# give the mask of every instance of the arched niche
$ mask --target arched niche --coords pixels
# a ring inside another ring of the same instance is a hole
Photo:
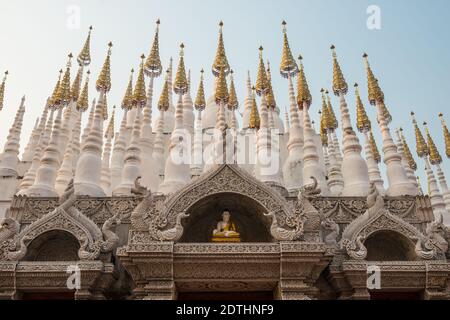
[[[366,260],[371,261],[412,261],[417,259],[414,249],[414,245],[411,240],[401,234],[400,233],[388,230],[381,230],[370,235],[370,237],[363,243],[367,249],[367,255]]]
[[[80,246],[78,241],[71,233],[60,230],[51,230],[40,235],[30,242],[27,248],[27,253],[23,261],[75,261],[79,260],[78,253]]]
[[[190,216],[183,221],[184,233],[179,242],[210,242],[212,237],[213,231],[216,227],[218,222],[222,219],[222,213],[226,208],[230,211],[232,220],[235,224],[241,237],[241,242],[269,242],[273,241],[270,231],[270,220],[263,214],[267,212],[260,203],[247,196],[241,194],[228,192],[210,195],[200,200],[190,207],[187,212]]]

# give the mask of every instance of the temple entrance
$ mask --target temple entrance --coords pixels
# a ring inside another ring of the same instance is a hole
[[[244,195],[233,193],[222,193],[212,195],[204,198],[195,204],[187,211],[189,217],[183,221],[184,229],[184,234],[180,242],[198,243],[215,242],[221,242],[221,237],[227,231],[232,234],[229,239],[223,238],[225,242],[272,242],[272,238],[269,230],[271,221],[263,215],[266,211],[258,202]],[[230,221],[228,229],[226,221]]]
[[[228,301],[238,301],[236,300],[245,301],[266,301],[274,299],[274,295],[272,291],[260,291],[256,292],[182,292],[178,293],[178,300],[211,301],[223,300]]]

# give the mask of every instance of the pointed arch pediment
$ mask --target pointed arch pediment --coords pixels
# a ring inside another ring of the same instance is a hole
[[[276,191],[253,177],[236,165],[222,164],[202,175],[196,180],[181,189],[168,198],[162,216],[171,225],[175,224],[176,218],[179,213],[186,211],[199,201],[207,197],[215,194],[232,193],[243,195],[252,199],[262,206],[266,211],[266,213],[272,212],[276,215],[280,225],[289,225],[289,221],[292,219],[293,213],[283,197]]]

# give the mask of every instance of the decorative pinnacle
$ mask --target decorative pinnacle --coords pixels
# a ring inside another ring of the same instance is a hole
[[[71,95],[70,86],[71,82],[70,81],[70,76],[71,60],[73,56],[71,52],[68,56],[68,60],[65,73],[60,83],[60,85],[57,92],[56,98],[53,102],[56,107],[63,107],[67,106],[72,99]]]
[[[260,120],[256,99],[255,87],[253,85],[252,89],[253,93],[252,94],[252,105],[249,120],[249,128],[251,129],[255,129],[259,130],[260,126]]]
[[[266,93],[268,89],[268,81],[266,72],[263,59],[263,48],[261,45],[259,48],[259,63],[257,76],[256,85],[255,84],[256,89],[256,93],[261,96],[261,95]]]
[[[426,158],[429,154],[429,149],[427,144],[418,126],[416,121],[414,112],[411,112],[411,116],[414,127],[416,140],[416,149],[417,153],[420,158]]]
[[[108,45],[108,49],[107,56],[104,63],[98,79],[96,83],[96,87],[97,91],[105,93],[108,92],[111,88],[111,79],[110,62],[111,50],[113,45],[111,41]]]
[[[4,74],[4,76],[2,82],[0,86],[0,111],[2,110],[4,102],[4,98],[5,88],[6,80],[8,73],[8,71],[7,70]]]
[[[230,82],[229,95],[228,106],[229,110],[235,110],[237,109],[239,105],[238,101],[235,87],[233,74],[233,70],[230,70]]]
[[[446,151],[446,155],[449,159],[450,157],[450,133],[445,121],[444,117],[442,113],[440,113],[439,116],[442,125],[444,138]]]
[[[298,59],[299,59],[299,68],[298,83],[298,87],[297,85],[298,90],[297,103],[300,110],[304,109],[303,108],[303,106],[306,102],[308,109],[312,102],[312,98],[305,75],[302,61],[303,59],[301,55],[300,55]]]
[[[441,164],[442,162],[442,158],[433,140],[429,131],[429,129],[426,122],[422,122],[425,128],[427,143],[429,150],[429,159],[431,164],[434,165]]]
[[[87,66],[91,63],[90,48],[91,33],[94,27],[90,26],[88,36],[86,40],[82,50],[78,56],[77,59],[78,64],[81,66]]]
[[[271,62],[267,61],[267,74],[268,88],[266,96],[266,99],[268,108],[276,109],[276,103],[273,89],[272,84],[271,76],[270,63]]]
[[[412,154],[405,138],[403,134],[403,129],[401,128],[399,128],[400,136],[403,146],[404,151],[404,155],[411,169],[415,171],[417,170],[417,165]]]
[[[224,70],[225,76],[229,74],[230,70],[230,66],[227,59],[225,51],[223,36],[223,23],[224,22],[220,21],[219,26],[219,38],[218,45],[215,58],[212,67],[212,72],[215,77],[218,77],[221,69],[223,66]]]
[[[357,121],[357,127],[360,132],[366,132],[370,130],[371,128],[371,123],[368,117],[365,109],[360,96],[358,84],[356,82],[354,86],[355,88],[356,101]]]
[[[287,35],[286,24],[288,24],[284,21],[282,22],[283,30],[283,41],[282,56],[280,66],[280,73],[283,77],[287,78],[291,76],[291,77],[297,75],[299,70],[298,66],[292,54],[289,44]]]
[[[166,77],[164,85],[162,90],[161,95],[158,102],[158,109],[163,112],[168,110],[170,105],[169,98],[169,74],[170,70],[168,69],[166,72]]]
[[[58,98],[58,93],[60,85],[61,79],[61,78],[63,71],[61,68],[59,72],[58,80],[55,86],[52,94],[49,101],[49,108],[54,109],[57,107],[56,102],[55,102]]]
[[[77,110],[84,112],[88,109],[89,105],[88,89],[89,83],[90,72],[88,69],[87,74],[87,75],[83,89],[77,101]]]
[[[145,63],[145,70],[144,70],[146,75],[153,78],[156,78],[160,76],[162,72],[162,67],[159,50],[159,30],[160,20],[158,19],[156,23],[157,26],[151,50],[149,54]]]
[[[322,110],[318,112],[321,116],[321,133],[322,131],[322,127],[325,132],[325,136],[328,129],[329,130],[333,130],[333,123],[332,123],[328,108],[326,99],[325,94],[324,95],[325,91],[322,87],[321,91],[322,99]]]
[[[333,131],[337,129],[338,127],[338,122],[332,106],[331,103],[331,98],[330,98],[328,90],[325,90],[325,93],[327,97],[327,102],[328,112],[330,119],[330,124],[333,124],[328,129]]]
[[[320,122],[320,133],[321,141],[323,146],[328,146],[328,140],[326,124],[327,120],[323,112],[319,110]],[[326,110],[326,102],[325,104],[325,109],[322,110]]]
[[[200,81],[199,85],[195,101],[195,106],[196,110],[201,111],[202,111],[205,109],[206,105],[204,89],[204,71],[202,68],[201,73]]]
[[[133,106],[136,106],[141,107],[145,106],[147,98],[146,95],[145,83],[144,72],[144,62],[145,56],[143,53],[141,56],[141,62],[139,70],[138,76],[135,87],[132,100]]]
[[[367,73],[368,89],[368,95],[369,101],[371,105],[375,105],[377,101],[378,102],[383,102],[384,100],[384,96],[379,86],[378,81],[375,77],[370,66],[368,59],[368,55],[364,52],[363,57]]]
[[[225,73],[225,69],[223,66],[220,70],[218,80],[216,84],[215,96],[215,100],[218,105],[220,105],[220,103],[226,104],[228,102],[229,98],[229,94],[228,92],[226,78]]]
[[[103,119],[105,122],[108,118],[108,107],[107,96],[105,92],[104,97],[102,104],[103,102]]]
[[[372,129],[370,129],[369,138],[370,147],[375,161],[378,163],[382,162],[381,161],[381,157],[377,147],[375,138],[374,137]]]
[[[115,134],[114,130],[115,114],[116,107],[114,104],[113,109],[113,111],[107,128],[105,132],[105,138],[111,137],[109,138],[113,139]]]
[[[134,69],[131,69],[131,72],[127,88],[121,104],[122,109],[127,110],[131,110],[133,105],[133,77]]]
[[[184,45],[183,42],[180,46],[180,56],[179,63],[177,71],[173,89],[175,93],[182,95],[186,93],[188,88],[188,86],[184,62]]]
[[[333,90],[335,95],[338,96],[341,94],[346,94],[348,91],[348,86],[346,82],[342,72],[339,64],[337,58],[336,50],[334,45],[333,45],[329,48],[332,50],[333,64]]]

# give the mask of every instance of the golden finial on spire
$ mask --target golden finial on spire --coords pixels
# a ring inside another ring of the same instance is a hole
[[[76,102],[78,99],[80,93],[81,87],[82,75],[83,69],[80,64],[80,66],[77,73],[75,78],[72,84],[71,90],[71,94],[72,100]]]
[[[222,104],[221,103],[225,104],[228,102],[229,98],[229,94],[228,92],[226,79],[225,72],[225,68],[222,67],[219,73],[219,75],[218,79],[216,83],[215,94],[215,100],[218,105]]]
[[[375,77],[370,66],[368,59],[368,55],[364,52],[363,57],[367,73],[368,89],[368,98],[371,105],[375,105],[377,101],[380,102],[384,101],[384,96],[379,86],[378,81]]]
[[[251,129],[255,129],[259,130],[260,126],[260,119],[257,105],[256,98],[255,88],[253,85],[252,90],[253,91],[252,98],[252,105],[249,120],[249,128]]]
[[[257,77],[255,88],[256,88],[256,94],[261,95],[267,92],[268,88],[268,81],[266,72],[263,59],[263,48],[261,45],[259,48],[259,63]]]
[[[88,36],[86,40],[82,50],[78,56],[77,59],[78,64],[82,66],[88,66],[91,62],[90,49],[90,45],[91,33],[93,28],[94,27],[90,26]]]
[[[322,87],[321,91],[322,99],[322,110],[318,112],[321,116],[321,128],[323,127],[324,130],[326,135],[327,130],[334,130],[332,120],[330,116],[329,112],[325,95],[325,91]]]
[[[115,111],[116,107],[114,104],[113,109],[113,111],[107,128],[105,132],[105,138],[111,137],[111,139],[113,139],[115,134],[114,129],[115,115]]]
[[[162,72],[162,66],[159,51],[159,30],[160,20],[158,19],[156,23],[156,30],[151,50],[149,54],[145,63],[145,73],[147,76],[155,78],[160,76]]]
[[[170,105],[169,98],[169,74],[170,70],[168,69],[166,72],[166,77],[164,85],[158,102],[158,109],[161,111],[166,111],[168,110]]]
[[[357,127],[360,132],[366,132],[370,130],[371,128],[371,123],[368,117],[365,109],[360,96],[358,84],[356,82],[354,86],[355,88],[356,101],[357,121]]]
[[[187,92],[188,86],[185,68],[184,61],[184,45],[183,42],[180,46],[180,56],[179,63],[176,75],[173,89],[175,93],[183,95]]]
[[[53,91],[52,95],[51,95],[49,103],[49,108],[54,109],[57,107],[56,102],[58,99],[59,90],[61,79],[61,78],[63,71],[64,70],[60,69],[58,79]]]
[[[442,162],[442,158],[431,136],[428,126],[426,122],[422,122],[425,128],[427,143],[429,151],[429,158],[430,162],[432,165],[441,164]]]
[[[146,95],[145,83],[144,72],[144,62],[145,56],[143,53],[141,56],[141,62],[139,70],[138,76],[134,90],[133,97],[133,106],[136,106],[141,107],[145,106],[147,98]]]
[[[444,140],[445,141],[446,155],[449,159],[450,157],[450,133],[445,121],[444,117],[442,113],[439,113],[439,118],[440,118],[443,130]]]
[[[134,69],[131,69],[131,73],[129,79],[129,80],[126,91],[121,104],[122,109],[127,110],[131,110],[133,105],[133,77]]]
[[[283,77],[287,78],[290,76],[295,76],[298,72],[299,71],[298,66],[292,54],[289,44],[287,34],[286,24],[288,24],[284,21],[282,22],[283,30],[283,42],[282,55],[280,67],[280,73]]]
[[[196,110],[201,111],[202,111],[205,109],[206,105],[204,89],[204,71],[202,68],[201,73],[200,81],[199,85],[195,101],[194,105],[195,105]]]
[[[53,102],[54,102],[55,106],[59,107],[63,107],[67,106],[72,99],[71,96],[71,92],[70,87],[71,83],[70,80],[70,76],[71,60],[73,56],[71,52],[68,56],[68,60],[65,73],[64,74],[59,86],[58,91],[56,98]]]
[[[342,93],[342,94],[346,94],[348,91],[348,86],[346,82],[342,72],[338,61],[336,52],[335,47],[333,44],[330,49],[332,50],[333,64],[333,90],[335,95],[338,96]]]
[[[273,89],[272,84],[271,76],[270,63],[271,62],[267,61],[267,77],[268,89],[266,95],[266,99],[268,108],[276,109],[276,103]]]
[[[415,132],[416,142],[416,147],[417,155],[421,158],[425,157],[429,155],[429,149],[427,144],[418,126],[417,121],[416,121],[414,112],[411,112],[411,116],[413,123]]]
[[[97,91],[106,93],[107,91],[108,93],[111,88],[111,72],[110,68],[111,68],[110,62],[113,44],[111,41],[108,45],[108,51],[107,56],[104,63],[98,79],[96,83],[96,87]]]
[[[4,74],[4,76],[2,82],[0,86],[0,111],[2,110],[4,102],[4,98],[5,88],[6,80],[8,73],[8,71],[7,70]]]
[[[298,86],[297,85],[298,90],[297,103],[300,110],[304,109],[302,108],[305,102],[308,108],[310,106],[312,102],[312,98],[305,75],[302,61],[303,59],[301,55],[299,57],[299,65]]]
[[[212,67],[212,72],[215,77],[218,77],[221,69],[223,66],[225,75],[226,77],[230,71],[230,67],[226,56],[223,37],[223,23],[224,22],[220,21],[219,26],[219,38],[218,45],[215,58]]]
[[[330,121],[329,119],[328,129],[333,131],[337,129],[339,124],[338,123],[337,119],[332,106],[331,103],[331,99],[328,90],[325,90],[325,94],[327,98],[328,116],[329,114]]]
[[[239,105],[238,101],[235,87],[233,74],[233,70],[230,70],[230,79],[229,98],[228,103],[227,105],[230,110],[235,110],[237,109]]]
[[[326,103],[325,105],[325,109],[321,109],[324,110],[325,110],[325,112],[323,112],[319,110],[320,122],[320,133],[321,141],[323,146],[328,146],[328,140],[327,129],[326,124],[327,120],[325,117],[326,109]]]
[[[89,102],[88,91],[90,71],[88,69],[87,73],[87,77],[86,77],[84,86],[82,91],[78,98],[77,103],[77,110],[83,112],[87,110],[89,106]]]
[[[415,161],[411,151],[403,134],[403,129],[401,128],[399,128],[400,133],[400,137],[403,145],[404,155],[407,161],[410,168],[415,171],[417,170],[417,165]]]
[[[370,129],[369,134],[369,141],[373,157],[376,162],[379,163],[381,162],[381,157],[377,147],[375,138],[374,137],[372,129]]]

